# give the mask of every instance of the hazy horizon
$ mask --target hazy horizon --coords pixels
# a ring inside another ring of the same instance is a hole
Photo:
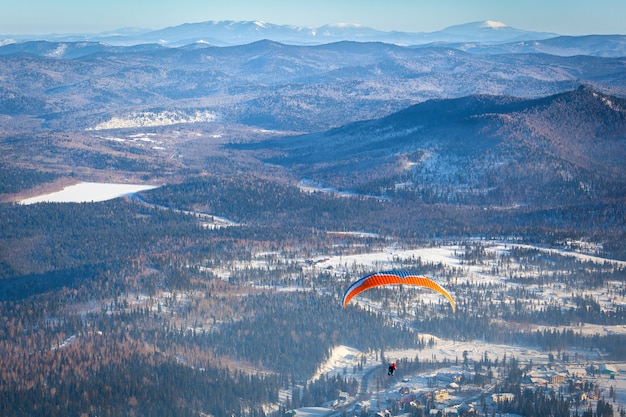
[[[129,1],[113,0],[106,2],[84,2],[68,0],[52,3],[41,0],[26,0],[5,5],[0,20],[0,35],[31,35],[85,33],[98,33],[128,28],[155,30],[183,24],[210,21],[262,21],[267,23],[305,27],[318,27],[330,24],[346,23],[357,24],[383,31],[432,32],[451,26],[473,22],[493,20],[521,30],[559,33],[563,35],[626,34],[626,2],[618,0],[599,0],[594,2],[579,0],[560,0],[549,2],[532,0],[522,3],[501,2],[494,0],[479,0],[472,2],[461,0],[444,0],[440,2],[392,0],[383,3],[372,0],[366,0],[357,4],[326,0],[297,2],[281,0],[258,2],[250,0],[235,0],[228,2],[185,0],[175,3],[159,0],[150,1],[142,0]]]

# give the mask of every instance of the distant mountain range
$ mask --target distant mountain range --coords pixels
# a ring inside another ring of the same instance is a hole
[[[453,44],[452,42],[446,46],[476,54],[533,53],[541,53],[560,56],[586,56],[609,57],[626,57],[626,36],[622,35],[588,35],[586,36],[560,36],[543,40],[521,41],[498,44],[487,44],[475,42],[469,42]]]
[[[0,73],[4,74],[0,88],[0,114],[9,115],[15,125],[25,122],[45,128],[67,130],[82,130],[110,124],[111,120],[134,118],[139,114],[162,114],[164,110],[181,113],[180,120],[192,120],[197,112],[214,114],[222,123],[233,123],[276,131],[307,132],[324,130],[353,121],[377,118],[425,100],[484,94],[534,98],[571,90],[582,84],[612,95],[626,98],[626,63],[624,59],[587,56],[562,57],[543,53],[491,53],[475,54],[441,46],[405,47],[383,43],[342,42],[313,46],[288,45],[267,41],[231,47],[215,47],[199,44],[176,48],[147,44],[125,47],[93,42],[65,42],[31,41],[0,46]],[[610,43],[596,42],[599,48],[608,48]]]
[[[80,35],[14,36],[6,35],[0,37],[5,43],[14,40],[82,41],[103,42],[113,45],[132,45],[150,43],[157,43],[171,47],[182,46],[198,42],[219,46],[228,46],[246,44],[262,40],[270,40],[287,44],[308,45],[320,44],[343,41],[380,42],[402,45],[420,45],[432,43],[477,42],[484,44],[503,43],[546,39],[558,36],[554,33],[527,31],[514,28],[499,22],[489,21],[470,23],[448,27],[440,31],[415,33],[395,31],[382,31],[356,24],[339,24],[327,25],[316,28],[274,24],[257,21],[207,21],[196,23],[188,23],[158,30],[146,31],[135,29],[124,29],[114,32]]]
[[[141,36],[142,41],[181,45],[197,42],[205,42],[216,45],[241,44],[266,39],[289,44],[320,44],[341,41],[380,42],[402,45],[417,45],[432,43],[466,42],[497,43],[530,40],[545,39],[557,36],[553,33],[533,32],[516,29],[497,22],[488,21],[471,23],[449,27],[440,31],[428,33],[413,33],[396,31],[386,32],[355,24],[343,24],[327,25],[317,28],[307,28],[295,26],[276,25],[262,22],[244,22],[223,21],[186,24],[146,33]]]
[[[318,45],[344,41],[367,42],[379,42],[404,46],[423,47],[448,47],[478,54],[523,53],[544,53],[561,56],[585,55],[607,57],[626,57],[626,35],[561,36],[555,33],[520,30],[495,21],[476,22],[453,26],[434,32],[418,32],[382,31],[355,24],[336,24],[313,28],[285,25],[278,25],[256,21],[208,21],[197,23],[189,23],[157,30],[125,29],[97,34],[72,35],[56,34],[31,36],[25,35],[0,35],[0,46],[36,41],[90,45],[99,44],[102,50],[113,51],[120,47],[167,47],[171,48],[194,45],[201,46],[232,46],[248,44],[263,40],[268,40],[289,45]],[[2,53],[12,51],[5,48]],[[15,45],[15,50],[19,50],[20,46]]]

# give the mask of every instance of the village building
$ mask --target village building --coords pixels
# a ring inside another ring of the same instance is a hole
[[[494,394],[492,395],[492,399],[494,403],[511,402],[515,401],[515,395],[512,393],[497,393],[499,394]]]
[[[608,364],[600,364],[598,368],[598,373],[602,375],[607,375],[612,378],[614,378],[617,373],[615,366]]]

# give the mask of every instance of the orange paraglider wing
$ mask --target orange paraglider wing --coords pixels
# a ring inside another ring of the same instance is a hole
[[[431,279],[409,273],[405,271],[388,271],[371,274],[363,277],[351,284],[345,293],[343,299],[344,309],[352,298],[362,292],[372,288],[387,285],[411,285],[424,287],[432,289],[442,294],[448,299],[452,306],[454,312],[456,312],[456,305],[454,300],[448,292],[442,287]]]

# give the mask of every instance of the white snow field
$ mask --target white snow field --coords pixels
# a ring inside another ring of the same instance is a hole
[[[126,184],[82,182],[77,184],[66,187],[60,191],[28,198],[20,201],[19,203],[26,205],[45,202],[64,203],[72,203],[97,202],[109,200],[141,191],[156,188],[156,186],[148,185]]]

